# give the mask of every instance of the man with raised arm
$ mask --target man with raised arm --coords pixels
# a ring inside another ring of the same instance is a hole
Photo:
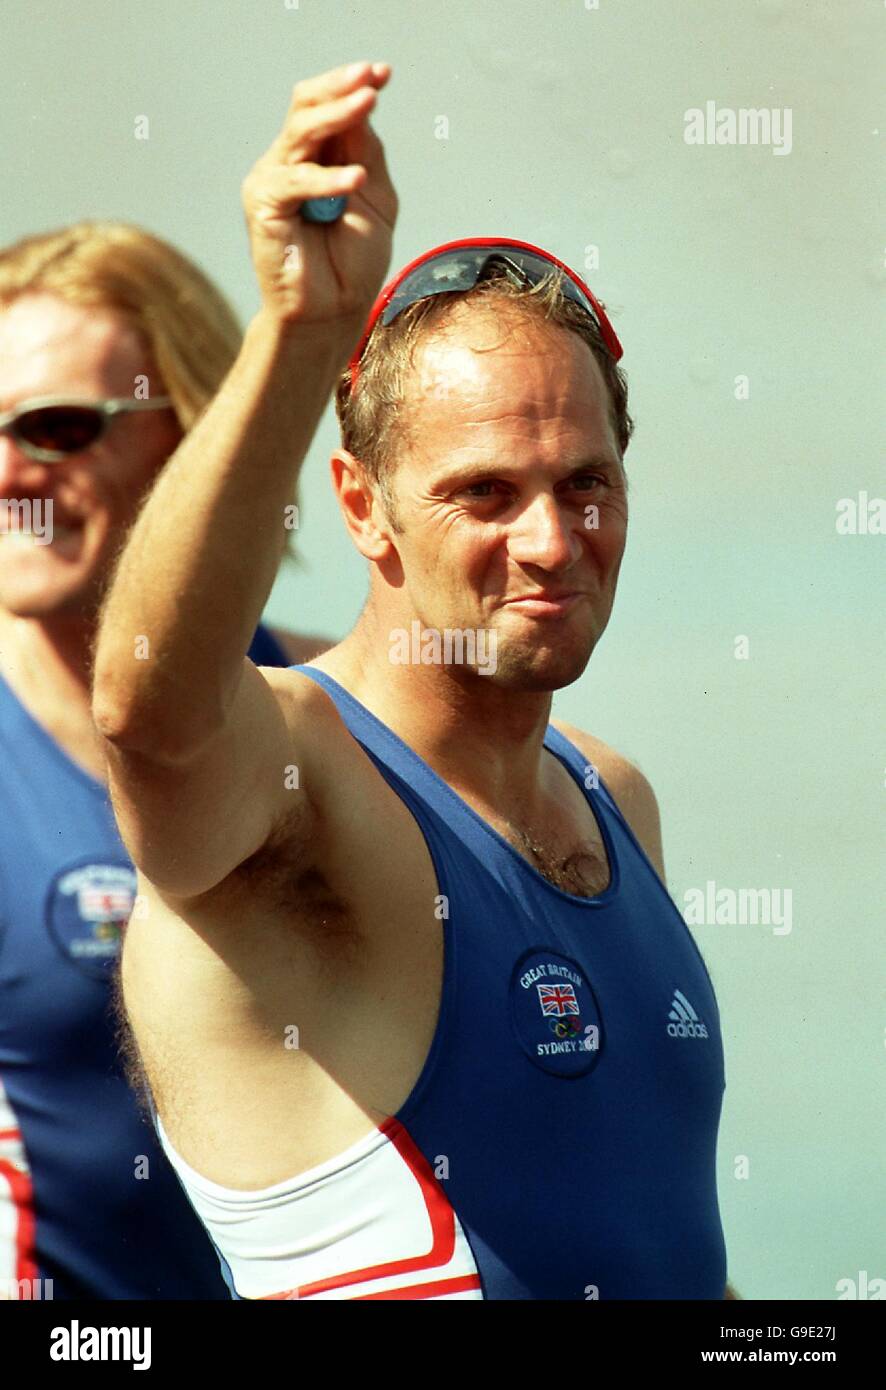
[[[263,302],[225,386],[163,476],[131,536],[106,606],[95,666],[94,716],[107,744],[113,799],[123,835],[141,872],[147,910],[128,929],[121,983],[163,1144],[216,1246],[233,1296],[274,1299],[721,1299],[727,1269],[714,1161],[724,1077],[717,1005],[705,965],[664,886],[656,800],[642,774],[595,737],[550,722],[552,693],[579,678],[608,622],[627,530],[625,451],[631,431],[620,345],[602,306],[571,270],[541,249],[506,238],[457,242],[420,256],[374,300],[388,263],[397,202],[369,116],[391,71],[365,62],[297,85],[282,133],[245,182],[245,205]],[[370,568],[369,599],[352,633],[319,659],[287,671],[258,669],[240,656],[270,587],[283,538],[282,515],[316,424],[333,386],[343,435],[331,471],[346,526]],[[321,228],[298,214],[304,200],[347,195],[344,217]]]

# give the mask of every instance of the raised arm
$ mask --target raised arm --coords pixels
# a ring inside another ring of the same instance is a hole
[[[381,146],[367,119],[390,73],[386,65],[362,63],[297,84],[281,133],[247,178],[242,191],[252,254],[261,293],[261,308],[247,329],[241,352],[212,404],[165,467],[128,540],[105,603],[95,657],[93,715],[108,751],[112,799],[127,847],[152,882],[172,893],[191,894],[210,888],[264,843],[289,803],[283,774],[298,735],[270,681],[243,657],[274,580],[285,542],[285,515],[303,459],[338,375],[355,343],[388,265],[397,204]],[[348,211],[332,225],[309,224],[297,215],[302,200],[347,193]]]

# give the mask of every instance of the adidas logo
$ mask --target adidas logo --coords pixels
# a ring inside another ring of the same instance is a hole
[[[671,1007],[668,1016],[667,1032],[671,1037],[692,1038],[705,1038],[709,1037],[706,1025],[699,1018],[692,1005],[679,989],[675,989]]]

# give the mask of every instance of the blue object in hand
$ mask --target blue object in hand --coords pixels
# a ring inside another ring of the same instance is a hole
[[[300,214],[307,221],[317,223],[331,223],[339,219],[345,210],[347,199],[343,194],[338,196],[307,199],[300,207]]]

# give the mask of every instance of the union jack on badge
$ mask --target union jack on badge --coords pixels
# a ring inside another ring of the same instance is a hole
[[[537,984],[540,1006],[543,1015],[563,1016],[567,1014],[579,1015],[580,1011],[573,986],[568,984],[551,985],[547,984]]]
[[[128,918],[132,910],[132,893],[127,889],[86,884],[78,890],[78,906],[81,917],[85,920],[95,922],[103,922]]]

